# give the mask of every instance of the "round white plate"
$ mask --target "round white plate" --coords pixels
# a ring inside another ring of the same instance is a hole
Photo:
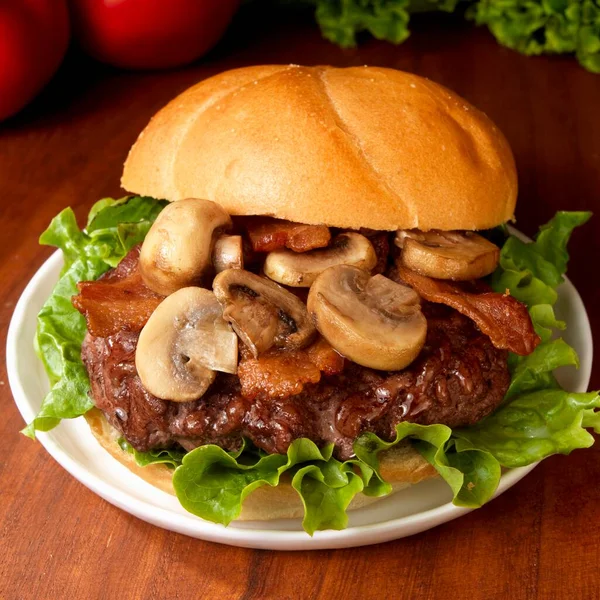
[[[440,480],[430,480],[401,491],[366,508],[351,512],[347,529],[342,531],[317,531],[312,539],[302,529],[300,520],[234,523],[227,527],[205,521],[186,512],[174,497],[155,488],[139,478],[114,459],[96,442],[83,418],[62,421],[58,427],[47,433],[38,432],[38,439],[54,459],[83,484],[110,503],[154,525],[201,539],[252,548],[286,550],[341,548],[379,543],[415,534],[465,514],[469,509],[458,508],[450,503],[451,495],[446,484]],[[37,313],[50,294],[58,278],[62,263],[61,252],[56,252],[39,270],[24,290],[12,317],[7,340],[7,365],[10,385],[17,405],[25,421],[29,422],[34,418],[49,387],[45,373],[33,347]],[[592,340],[589,322],[581,298],[569,281],[560,286],[556,312],[569,324],[564,337],[579,353],[581,364],[579,371],[568,367],[558,374],[563,386],[574,391],[585,391],[589,382],[592,356]],[[508,489],[533,469],[533,465],[508,472],[502,477],[496,496]]]

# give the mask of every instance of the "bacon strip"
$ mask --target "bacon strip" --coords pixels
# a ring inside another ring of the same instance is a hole
[[[318,337],[318,339],[310,346],[306,350],[309,360],[317,366],[319,370],[327,375],[334,375],[342,372],[345,364],[345,359],[337,352],[333,348],[323,337]]]
[[[246,229],[252,245],[252,249],[257,252],[269,252],[286,247],[296,252],[303,252],[313,249],[327,246],[331,238],[329,228],[324,225],[307,225],[266,217],[245,217],[242,222],[242,226]]]
[[[426,300],[450,306],[473,320],[482,332],[488,335],[495,347],[508,350],[519,355],[529,355],[541,341],[535,331],[526,307],[511,296],[492,292],[470,293],[461,283],[438,280],[423,276],[398,264],[398,273],[402,280],[413,288]]]
[[[242,350],[242,358],[238,365],[238,374],[244,398],[255,399],[259,394],[270,397],[285,398],[299,394],[303,391],[306,384],[316,384],[321,380],[321,372],[327,375],[339,374],[344,369],[344,358],[335,351],[322,337],[313,344],[305,350],[294,350],[270,349],[256,359],[251,356],[249,352]]]
[[[144,285],[138,267],[139,254],[141,246],[135,246],[115,269],[110,271],[96,281],[79,282],[78,286],[79,294],[72,297],[72,304],[86,319],[88,330],[93,337],[106,337],[121,331],[139,332],[163,298]]]

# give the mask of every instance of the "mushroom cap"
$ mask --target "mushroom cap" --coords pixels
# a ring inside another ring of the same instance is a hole
[[[289,291],[268,279],[240,269],[228,269],[218,274],[213,281],[213,291],[223,307],[223,317],[232,324],[235,331],[256,357],[261,353],[273,346],[281,348],[298,349],[308,345],[316,333],[315,329],[308,315],[307,308],[301,300]]]
[[[270,252],[266,257],[263,268],[266,275],[278,283],[295,287],[310,287],[318,275],[328,268],[339,264],[352,265],[368,271],[374,268],[377,262],[377,256],[371,242],[363,235],[353,232],[341,233],[334,238],[328,247],[300,253],[287,249],[283,249]]]
[[[222,309],[214,294],[208,290],[196,287],[190,287],[181,289],[167,297],[157,308],[141,331],[136,350],[135,364],[142,383],[149,392],[161,399],[183,402],[195,400],[203,395],[215,378],[215,370],[236,373],[238,348],[237,337],[222,316]]]
[[[500,250],[497,246],[483,237],[473,232],[455,232],[433,231],[426,232],[399,230],[396,235],[395,244],[402,249],[398,261],[404,266],[425,276],[440,279],[448,279],[462,281],[482,278],[493,272],[497,266],[499,260]]]
[[[340,265],[328,269],[318,276],[311,288],[308,298],[308,310],[318,330],[337,351],[360,365],[381,370],[399,370],[404,368],[416,358],[424,344],[427,330],[427,322],[421,311],[419,298],[412,288],[396,283],[381,275],[370,276],[368,272],[351,266]]]
[[[166,296],[184,287],[201,285],[212,270],[212,253],[216,238],[216,232],[231,227],[231,220],[228,214],[217,204],[208,200],[189,198],[177,203],[173,203],[164,208],[151,227],[142,245],[139,266],[143,280],[148,287],[158,293]]]

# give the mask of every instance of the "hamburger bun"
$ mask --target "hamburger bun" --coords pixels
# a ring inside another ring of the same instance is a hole
[[[418,76],[391,69],[371,67],[336,68],[271,65],[229,70],[189,88],[157,113],[132,147],[124,167],[122,186],[129,192],[174,201],[189,197],[204,198],[220,203],[230,215],[267,215],[299,222],[357,229],[363,227],[381,230],[409,229],[474,230],[493,227],[512,219],[517,195],[517,174],[508,141],[486,115],[446,88]]]
[[[175,495],[172,483],[173,470],[162,464],[154,464],[143,467],[137,465],[132,455],[122,450],[117,442],[120,435],[106,420],[100,411],[94,408],[84,415],[92,432],[103,448],[132,472],[150,484],[170,494]],[[265,485],[252,492],[244,501],[242,512],[238,520],[270,520],[303,517],[304,511],[300,498],[289,482],[282,478],[281,482],[276,488]],[[380,471],[385,480],[392,484],[393,492],[438,475],[435,469],[406,442],[400,444],[393,449],[380,454]],[[381,499],[358,494],[350,504],[349,510],[360,508]]]

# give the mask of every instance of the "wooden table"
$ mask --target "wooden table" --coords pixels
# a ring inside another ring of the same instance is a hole
[[[0,369],[1,426],[0,430],[0,599],[162,598],[498,598],[600,598],[600,447],[546,460],[524,480],[489,505],[458,520],[413,537],[376,546],[337,551],[290,553],[246,550],[198,541],[153,527],[113,507],[79,484],[51,459],[40,445],[18,435],[23,423],[13,403],[2,358]],[[456,90],[490,115],[505,132],[515,152],[520,178],[519,228],[530,235],[558,209],[600,209],[600,78],[581,69],[572,58],[526,58],[496,45],[490,35],[451,18],[428,18],[417,22],[409,42],[399,47],[368,40],[359,49],[343,51],[322,40],[308,17],[281,17],[277,23],[267,15],[239,19],[218,49],[196,66],[166,73],[129,74],[98,66],[72,53],[51,88],[23,114],[0,128],[0,279],[4,296],[0,308],[1,350],[12,310],[27,281],[51,252],[36,242],[52,216],[70,204],[82,220],[94,201],[106,195],[119,196],[119,175],[128,149],[151,115],[166,101],[196,81],[232,67],[266,62],[349,65],[384,65],[426,75]],[[569,274],[586,302],[596,339],[600,339],[600,288],[597,275],[600,256],[600,218],[599,214],[572,241]],[[600,388],[600,370],[597,365],[591,384]]]

